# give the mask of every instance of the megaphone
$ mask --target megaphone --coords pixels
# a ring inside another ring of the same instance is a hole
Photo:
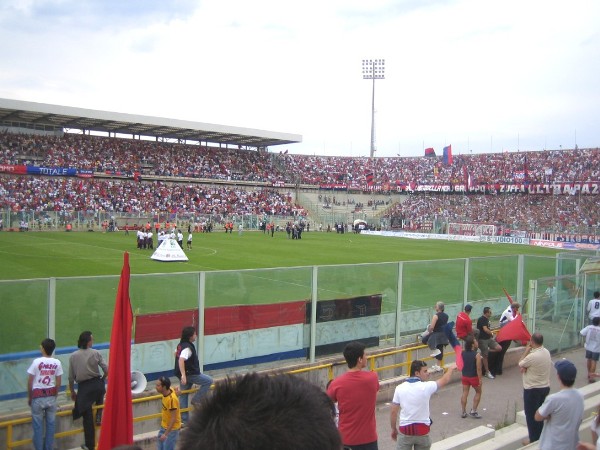
[[[144,392],[147,385],[147,380],[143,373],[138,371],[131,371],[131,390],[132,394],[138,394]]]

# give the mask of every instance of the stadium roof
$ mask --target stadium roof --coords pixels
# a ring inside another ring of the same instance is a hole
[[[301,135],[188,121],[72,107],[0,98],[0,126],[27,128],[50,131],[76,129],[90,131],[155,137],[159,140],[195,141],[216,144],[223,144],[262,148],[270,146],[302,142]]]

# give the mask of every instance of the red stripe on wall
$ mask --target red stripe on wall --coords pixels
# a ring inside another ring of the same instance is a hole
[[[304,323],[306,315],[306,301],[299,301],[265,305],[248,305],[207,308],[205,318],[205,335],[213,335],[239,331],[297,324]],[[135,336],[134,340],[135,344],[175,339],[180,338],[182,328],[186,326],[196,326],[198,322],[198,310],[186,310],[182,311],[140,315],[136,316]]]
[[[198,309],[193,310],[189,310],[170,312],[152,314],[138,315],[135,318],[135,324],[134,343],[138,344],[180,338],[182,328],[186,326],[197,326],[198,322]]]

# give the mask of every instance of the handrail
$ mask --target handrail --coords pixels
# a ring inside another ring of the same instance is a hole
[[[368,366],[371,371],[377,372],[402,367],[409,367],[412,362],[414,352],[427,347],[427,345],[420,344],[406,348],[392,350],[372,355],[367,355]],[[32,444],[32,438],[15,441],[12,440],[15,426],[31,423],[31,416],[0,422],[0,429],[7,428],[5,447],[8,450]],[[334,378],[333,367],[343,364],[342,362],[333,362],[304,368],[291,370],[284,373],[293,374],[299,374],[326,369],[329,381]],[[380,358],[406,352],[407,355],[404,362],[380,367],[376,367],[376,361]],[[82,427],[65,431],[55,433],[55,438],[62,438],[71,436],[84,432]],[[161,394],[154,395],[133,399],[131,404],[143,403],[151,401],[157,401],[161,399]],[[162,413],[159,412],[154,414],[150,414],[133,418],[133,422],[141,422],[155,419],[161,417]],[[57,417],[61,417],[71,415],[71,408],[57,411]],[[181,394],[189,394],[197,391],[198,387],[180,391]],[[181,412],[187,412],[191,411],[191,407],[181,408]],[[103,405],[93,407],[94,411],[104,408]],[[424,360],[432,359],[429,355]]]

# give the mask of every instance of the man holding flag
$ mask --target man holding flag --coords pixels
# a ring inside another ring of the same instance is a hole
[[[503,363],[505,355],[512,342],[511,338],[502,339],[502,336],[498,336],[496,340],[500,344],[501,348],[500,352],[491,355],[488,362],[489,364],[490,371],[494,376],[503,374]],[[511,322],[519,317],[519,312],[520,304],[513,301],[502,314],[500,318],[500,327],[503,328]]]

